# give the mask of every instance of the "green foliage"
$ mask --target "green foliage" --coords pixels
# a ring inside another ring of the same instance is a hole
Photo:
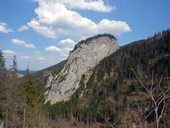
[[[23,86],[21,93],[22,97],[23,95],[23,100],[25,103],[26,104],[30,106],[35,106],[36,102],[37,104],[37,98],[38,100],[36,93],[36,84],[31,75],[28,74],[25,78]]]
[[[25,127],[34,127],[39,125],[40,120],[39,118],[42,112],[43,108],[44,98],[44,94],[45,90],[44,89],[44,85],[35,81],[32,76],[33,75],[27,74],[24,80],[23,84],[20,89],[20,100],[22,101],[20,105],[21,108],[20,113],[22,113],[22,118],[25,119],[23,122],[25,125]]]
[[[5,64],[5,60],[1,50],[0,51],[0,118],[1,120],[4,115],[4,111],[6,102],[6,87],[5,82],[7,79],[6,80],[7,76],[7,73]]]

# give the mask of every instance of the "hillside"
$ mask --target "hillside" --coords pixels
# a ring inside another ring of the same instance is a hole
[[[108,56],[113,53],[119,49],[119,45],[114,37],[108,34],[101,34],[103,35],[98,35],[79,42],[71,52],[70,52],[67,60],[66,63],[60,72],[49,76],[46,86],[47,90],[45,94],[45,98],[46,102],[50,102],[51,104],[55,104],[56,102],[65,101],[69,100],[70,98],[73,94],[80,86],[80,81],[83,74],[90,76],[93,69],[103,58]]]
[[[121,47],[119,50],[108,57],[104,58],[93,70],[93,72],[89,80],[87,75],[82,75],[79,88],[73,95],[69,101],[63,102],[58,103],[53,105],[47,104],[46,106],[46,110],[48,113],[50,118],[54,120],[59,118],[63,118],[70,119],[73,117],[77,120],[74,122],[83,122],[89,124],[99,123],[103,126],[112,127],[110,126],[120,127],[124,128],[125,126],[129,127],[140,125],[138,126],[142,126],[142,121],[141,116],[144,117],[152,110],[152,102],[148,99],[146,90],[142,87],[135,77],[134,72],[138,74],[144,83],[146,83],[149,87],[153,80],[155,86],[163,73],[165,76],[161,85],[161,89],[165,90],[169,88],[170,66],[170,29],[157,34],[147,39],[134,42],[125,46]],[[170,121],[169,112],[170,106],[168,101],[167,107],[166,114],[161,120],[161,124],[168,126]],[[148,123],[147,126],[150,127],[155,127],[154,122],[155,118],[154,113],[151,113],[146,119]],[[159,88],[156,93],[155,97],[160,95]],[[162,110],[161,106],[159,109]],[[136,124],[134,123],[139,122]]]
[[[38,81],[43,83],[41,84],[45,84],[49,75],[50,75],[51,72],[52,74],[60,72],[60,71],[64,66],[64,65],[66,62],[66,60],[62,61],[61,62],[57,64],[44,69],[31,74],[33,75],[33,77]]]

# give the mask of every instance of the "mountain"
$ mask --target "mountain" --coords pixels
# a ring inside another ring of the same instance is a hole
[[[22,77],[26,75],[28,71],[25,70],[19,70],[18,73],[19,77]],[[31,74],[35,73],[37,71],[29,71]]]
[[[56,74],[60,72],[60,71],[64,66],[66,62],[66,60],[62,61],[59,63],[55,65],[49,67],[45,69],[38,71],[34,73],[32,73],[33,76],[37,81],[43,83],[41,84],[46,84],[47,79],[50,74]]]
[[[48,79],[46,88],[48,89],[46,93],[46,102],[50,101],[51,105],[57,102],[69,100],[72,95],[80,86],[80,81],[83,75],[90,77],[90,76],[92,72],[91,71],[104,57],[108,56],[119,49],[119,46],[114,36],[107,34],[101,34],[103,35],[99,35],[89,38],[78,43],[75,47],[70,53],[66,62],[66,63],[62,69],[58,74],[50,75]]]
[[[86,124],[91,124],[100,123],[99,127],[117,127],[121,128],[128,127],[141,127],[147,124],[147,127],[155,127],[155,114],[153,110],[153,102],[145,88],[146,86],[151,90],[154,86],[153,95],[157,102],[159,101],[159,96],[164,91],[169,93],[170,65],[170,29],[158,33],[153,36],[143,40],[133,42],[119,48],[115,39],[106,36],[93,39],[86,43],[78,44],[70,54],[65,66],[59,73],[58,75],[51,76],[49,77],[47,86],[49,90],[50,95],[47,95],[47,101],[53,101],[51,102],[46,102],[45,109],[49,117],[53,120],[60,118],[64,118],[70,121],[74,116],[75,122],[69,126],[74,128],[77,122],[83,122]],[[163,109],[164,104],[166,101],[166,110],[160,122],[161,126],[170,126],[170,100],[159,102],[160,106],[158,108],[158,116]],[[115,47],[111,53],[103,55],[106,47],[102,45],[107,42],[111,45],[107,45],[111,48]],[[99,51],[99,56],[103,56],[94,64],[97,55],[93,53],[97,49],[89,50],[87,48],[96,46]],[[83,55],[85,55],[85,61],[82,61]],[[138,76],[142,82],[143,86],[138,80]],[[93,66],[87,68],[88,63]],[[85,52],[81,49],[85,48]],[[67,93],[67,89],[71,89]],[[71,86],[75,84],[75,86]]]

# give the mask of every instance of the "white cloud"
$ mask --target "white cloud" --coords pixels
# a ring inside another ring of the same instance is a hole
[[[47,59],[43,56],[37,56],[37,59],[41,61],[45,61]]]
[[[49,52],[61,52],[63,50],[55,46],[48,46],[50,47],[46,47],[45,50]]]
[[[72,40],[70,39],[64,39],[66,40],[62,40],[58,43],[61,45],[69,47],[74,47],[76,43]]]
[[[61,59],[62,57],[62,61],[63,60],[67,58],[69,54],[69,53],[73,48],[74,47],[69,47],[59,48],[55,46],[50,46],[44,49],[49,52],[57,53],[58,58],[60,58]]]
[[[102,19],[104,20],[101,20],[99,24],[97,26],[96,30],[100,32],[104,32],[103,31],[107,33],[113,33],[118,34],[119,33],[131,31],[131,29],[128,24],[124,21],[117,21],[113,20],[111,21],[107,19]],[[109,30],[108,28],[109,26]]]
[[[28,29],[28,26],[24,25],[20,26],[21,27],[17,30],[20,32]]]
[[[33,29],[34,30],[42,35],[47,37],[50,38],[56,38],[56,36],[57,36],[55,31],[51,29],[53,28],[52,27],[44,26],[39,23],[39,22],[34,19],[28,23],[28,26],[32,27]]]
[[[14,51],[10,50],[4,50],[2,51],[4,55],[4,56],[9,57],[16,55],[16,53]]]
[[[13,44],[19,45],[23,46],[27,48],[37,48],[33,45],[35,44],[29,43],[27,43],[23,40],[15,39],[13,39],[11,40]]]
[[[74,8],[76,9],[91,10],[99,12],[106,12],[106,13],[110,12],[114,9],[116,9],[116,7],[112,7],[108,5],[105,5],[104,0],[34,0],[42,3],[45,2],[49,1],[47,2],[52,3],[59,3],[64,4],[67,8],[74,9]]]
[[[61,56],[64,56],[62,57],[67,58],[69,54],[70,51],[74,49],[72,48],[65,47],[64,49],[63,47],[61,54],[60,52]]]
[[[0,33],[7,33],[12,32],[12,29],[8,28],[7,24],[2,22],[0,22]]]
[[[35,52],[31,55],[24,55],[20,53],[21,54],[16,54],[18,55],[18,59],[23,60],[34,61],[35,62],[39,61],[43,61],[47,60],[47,57],[43,56],[40,52]]]
[[[31,65],[35,63],[37,63],[38,60],[39,63],[44,62],[42,63],[47,62],[49,62],[47,63],[51,62],[51,60],[52,58],[42,55],[39,51],[35,51],[35,52],[27,54],[26,56],[26,54],[18,53],[17,54],[17,58],[19,62],[23,62],[20,64],[25,63],[26,64],[30,63]],[[54,61],[54,58],[53,59]]]
[[[46,61],[47,59],[48,58],[44,56],[38,51],[37,51],[33,54],[36,54],[34,56],[37,60],[42,61]]]
[[[108,32],[112,34],[118,34],[131,31],[131,29],[128,24],[124,21],[120,21],[104,19],[102,20],[98,23],[96,23],[86,17],[81,16],[81,14],[80,14],[74,10],[71,9],[73,8],[77,8],[78,3],[68,0],[60,1],[62,0],[35,0],[39,2],[39,7],[35,9],[35,13],[37,14],[37,18],[32,19],[28,24],[31,28],[42,35],[51,38],[55,38],[58,36],[62,35],[66,35],[69,37],[75,38],[80,38],[93,35],[100,33],[104,33]],[[96,1],[88,0],[89,1],[81,0],[75,0],[78,2],[83,3],[87,3],[94,2]],[[95,2],[103,3],[103,0],[99,0]],[[70,6],[72,7],[67,7]]]
[[[25,44],[24,46],[28,48],[35,48],[34,44]]]
[[[26,42],[22,40],[17,39],[13,39],[11,40],[13,44],[20,45],[26,44]]]

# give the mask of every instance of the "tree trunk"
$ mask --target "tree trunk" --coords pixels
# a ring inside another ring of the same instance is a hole
[[[8,103],[9,101],[9,93],[8,89],[9,89],[7,81],[7,76],[6,78],[5,84],[6,86],[6,108],[5,121],[5,128],[8,128],[8,115],[9,111],[8,113],[9,109],[8,110],[9,105]]]
[[[38,118],[38,128],[40,128],[41,124],[41,113],[40,111]]]
[[[159,128],[159,119],[158,112],[158,108],[156,106],[155,110],[156,122],[156,128]]]
[[[5,128],[8,128],[8,106],[6,109],[5,122]]]
[[[23,119],[23,128],[25,128],[26,124],[26,108],[24,108]]]

